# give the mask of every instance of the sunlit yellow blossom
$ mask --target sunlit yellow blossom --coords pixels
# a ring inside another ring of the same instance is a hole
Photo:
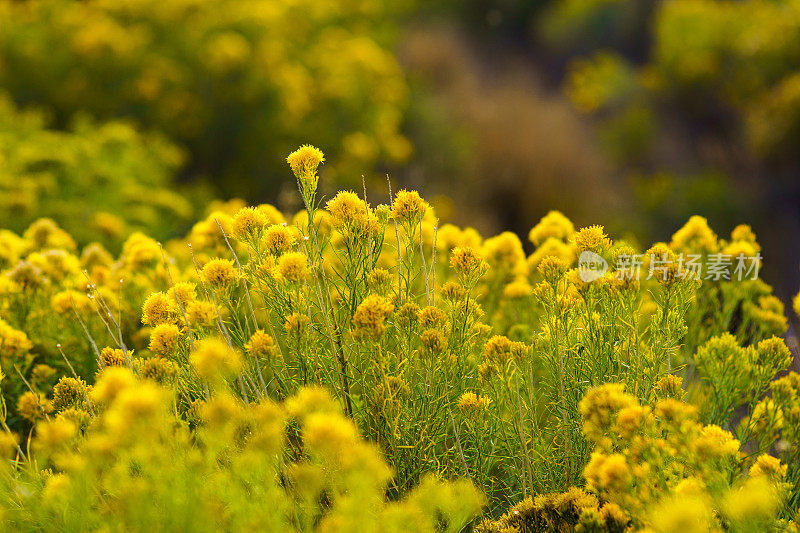
[[[580,252],[587,251],[591,251],[595,253],[602,254],[611,245],[611,241],[605,233],[604,227],[599,225],[594,225],[583,228],[574,233],[571,238]]]
[[[483,252],[488,263],[493,269],[497,269],[505,273],[526,273],[519,270],[525,267],[525,254],[518,236],[511,232],[507,231],[486,240],[483,245]]]
[[[40,250],[46,248],[62,248],[70,250],[74,250],[76,246],[75,242],[69,234],[58,226],[51,218],[40,218],[31,224],[23,233],[23,237],[34,245],[34,249]]]
[[[605,442],[607,433],[615,416],[621,409],[638,405],[636,399],[630,395],[625,393],[625,388],[623,384],[611,383],[591,388],[578,405],[583,418],[583,431],[588,438],[596,443]]]
[[[751,227],[751,226],[744,224],[740,224],[733,229],[731,233],[731,241],[740,241],[747,242],[754,245],[756,251],[760,251],[760,247],[758,246],[756,236]]]
[[[393,218],[400,223],[410,226],[416,225],[423,217],[427,211],[429,206],[420,196],[417,191],[410,191],[403,189],[398,192],[395,197],[393,202],[392,213]]]
[[[237,284],[239,277],[239,273],[232,260],[221,258],[216,258],[206,263],[200,273],[201,278],[211,289],[225,289]]]
[[[173,382],[178,372],[178,368],[175,363],[163,357],[149,357],[147,358],[140,358],[136,360],[136,367],[141,378],[151,380],[162,385],[167,385]]]
[[[567,266],[563,260],[556,256],[548,256],[541,261],[538,265],[538,271],[547,282],[551,284],[555,284],[566,274]]]
[[[113,262],[113,257],[100,243],[91,243],[85,247],[81,253],[80,262],[82,267],[90,271],[97,266],[101,266],[110,267]]]
[[[286,320],[284,324],[284,330],[296,339],[300,339],[304,334],[311,319],[306,314],[296,313],[292,313],[286,317]]]
[[[26,261],[20,261],[14,267],[7,271],[6,276],[18,287],[24,292],[34,290],[49,282],[48,281],[42,269],[30,262]]]
[[[762,476],[749,478],[740,488],[732,489],[726,497],[723,506],[725,514],[730,521],[740,527],[742,531],[753,531],[760,530],[772,521],[782,504],[780,495],[776,486],[766,478]]]
[[[503,292],[504,297],[510,300],[515,300],[527,298],[533,294],[533,290],[529,283],[524,279],[517,279],[504,287]]]
[[[232,228],[233,236],[240,240],[244,240],[257,238],[270,222],[266,214],[261,209],[250,207],[246,207],[239,210],[233,217]]]
[[[333,220],[334,227],[352,229],[365,227],[369,214],[367,206],[363,200],[358,195],[351,191],[341,191],[332,199],[327,204],[327,208]]]
[[[123,245],[122,256],[127,267],[135,272],[152,266],[162,261],[163,257],[161,248],[156,241],[137,231],[129,237]]]
[[[672,284],[682,276],[681,266],[675,253],[664,243],[657,243],[644,253],[643,268],[647,272],[647,276],[651,277],[663,285],[668,286]]]
[[[325,161],[324,155],[321,150],[310,145],[303,145],[288,155],[287,160],[293,172],[298,179],[308,179],[315,174],[319,165]]]
[[[179,306],[185,310],[188,304],[197,298],[196,288],[194,283],[186,281],[182,281],[174,284],[167,292],[167,296],[178,300]]]
[[[142,322],[147,325],[155,326],[164,323],[174,323],[177,318],[179,310],[174,300],[161,292],[157,292],[150,295],[145,301],[142,308]]]
[[[108,238],[120,238],[125,234],[126,226],[125,220],[123,218],[108,212],[98,212],[93,215],[91,221],[91,226],[97,231]]]
[[[659,399],[674,398],[679,400],[683,398],[684,392],[682,388],[682,378],[671,374],[667,374],[658,380],[654,386],[654,392]]]
[[[328,391],[321,387],[317,386],[310,386],[302,389],[296,394],[285,401],[285,408],[288,414],[295,418],[301,419],[311,414],[318,413],[328,414],[338,412],[339,408]]]
[[[267,251],[274,255],[279,255],[289,251],[294,247],[295,239],[292,233],[288,227],[284,225],[272,225],[267,230],[263,238],[263,243]]]
[[[61,449],[68,444],[71,439],[75,436],[77,429],[76,425],[72,422],[60,417],[46,421],[42,421],[37,425],[36,432],[37,439],[34,442],[36,449],[46,454],[51,454]]]

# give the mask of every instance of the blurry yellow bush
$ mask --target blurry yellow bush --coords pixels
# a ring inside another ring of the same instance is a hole
[[[17,110],[6,96],[0,94],[0,228],[21,232],[39,217],[53,218],[80,244],[97,241],[114,250],[118,250],[122,239],[134,230],[142,230],[159,238],[165,238],[187,224],[195,212],[191,203],[173,190],[173,176],[182,163],[183,153],[160,135],[140,134],[129,123],[117,122],[97,125],[85,117],[78,117],[69,131],[49,130],[45,112]],[[11,253],[10,248],[1,253]]]
[[[403,75],[388,46],[394,28],[385,15],[403,10],[406,3],[383,0],[305,0],[286,2],[267,0],[140,0],[120,2],[113,0],[36,0],[24,3],[1,0],[0,11],[0,82],[18,104],[36,103],[53,111],[61,127],[79,110],[98,118],[131,117],[148,129],[162,132],[189,148],[188,172],[213,176],[224,193],[252,196],[277,189],[278,163],[293,144],[309,137],[324,148],[342,176],[357,176],[378,161],[401,162],[410,155],[410,142],[399,132],[408,90]]]

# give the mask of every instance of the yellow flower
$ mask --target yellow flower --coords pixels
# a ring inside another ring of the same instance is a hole
[[[661,399],[670,398],[680,400],[684,397],[684,392],[682,388],[682,378],[671,374],[667,374],[658,380],[654,386],[654,392],[657,398]]]
[[[310,319],[307,315],[298,313],[292,313],[286,317],[286,321],[284,325],[285,331],[294,337],[299,340],[306,331],[306,327],[309,323]]]
[[[178,371],[177,365],[168,359],[161,357],[150,357],[146,358],[140,358],[135,361],[139,374],[141,378],[151,380],[162,385],[166,385],[172,383],[177,375]]]
[[[358,337],[370,338],[374,340],[379,338],[385,330],[385,319],[395,310],[394,305],[385,298],[378,295],[370,295],[358,306],[353,316],[353,332]]]
[[[758,246],[755,234],[750,225],[742,224],[737,226],[732,230],[731,235],[731,241],[742,241],[747,242],[755,246],[756,251],[760,251],[760,246]]]
[[[48,282],[41,268],[27,261],[19,261],[13,268],[6,272],[6,276],[18,287],[23,291],[34,290],[42,286]]]
[[[110,267],[114,260],[110,253],[99,243],[91,243],[85,247],[81,253],[80,261],[83,268],[91,271],[92,268],[98,266]]]
[[[267,215],[260,208],[246,207],[241,209],[234,215],[232,225],[233,236],[240,240],[254,239],[258,237],[264,229],[270,223]]]
[[[647,269],[647,273],[660,284],[668,286],[675,282],[681,275],[679,262],[677,257],[671,249],[665,244],[661,243],[657,243],[648,250],[645,254],[643,262],[643,267]]]
[[[369,214],[366,203],[352,191],[341,191],[331,200],[327,204],[327,208],[332,218],[334,227],[353,229],[357,227],[361,228],[366,227],[367,219]]]
[[[617,415],[615,424],[613,429],[615,433],[624,439],[629,440],[643,428],[649,417],[650,413],[650,408],[638,405],[630,405],[619,410]]]
[[[605,250],[611,246],[611,241],[605,233],[603,225],[594,225],[583,228],[572,235],[572,240],[577,247],[579,252],[587,251],[591,251],[602,255]]]
[[[442,354],[447,347],[447,342],[442,332],[437,329],[429,329],[422,332],[420,336],[420,342],[424,350],[424,354],[428,356],[433,356]]]
[[[767,454],[761,454],[756,460],[754,464],[750,467],[749,474],[751,478],[760,477],[765,477],[773,481],[781,481],[785,478],[788,471],[788,465],[782,464],[780,460]]]
[[[488,239],[483,243],[483,251],[487,261],[492,268],[501,270],[505,273],[511,273],[524,274],[526,256],[523,250],[521,241],[517,235],[508,231],[506,231],[496,236]]]
[[[583,432],[589,439],[598,444],[607,442],[607,433],[610,428],[616,414],[625,408],[637,406],[637,402],[634,397],[624,392],[624,384],[610,383],[588,389],[589,390],[579,404],[579,409],[583,417]]]
[[[22,394],[17,401],[17,412],[24,418],[31,422],[35,422],[46,417],[47,413],[52,412],[52,407],[46,398],[42,394],[29,391]]]
[[[676,253],[691,254],[711,254],[717,252],[718,248],[717,237],[709,226],[707,220],[703,217],[695,215],[690,218],[685,225],[673,234],[670,246]]]
[[[162,261],[162,252],[161,248],[157,242],[151,238],[137,231],[129,237],[123,245],[122,257],[126,266],[134,272],[143,270],[149,268]]]
[[[62,377],[53,388],[53,408],[57,411],[61,411],[71,407],[81,406],[85,401],[87,390],[87,386],[85,382],[79,378],[67,377]]]
[[[179,303],[185,310],[188,304],[194,301],[197,297],[195,284],[187,281],[182,281],[174,284],[167,292],[167,296],[174,300],[177,299]]]
[[[279,353],[278,348],[274,340],[270,335],[259,329],[251,336],[245,347],[248,352],[255,357],[266,360],[271,360]]]
[[[740,444],[731,433],[715,425],[709,425],[702,428],[700,434],[694,441],[693,446],[699,457],[712,459],[716,458],[733,457],[738,456]]]
[[[190,356],[190,363],[200,377],[206,379],[213,379],[219,376],[228,376],[236,373],[242,368],[242,362],[241,357],[238,352],[229,347],[225,342],[217,338],[207,338],[198,342],[195,350]]]
[[[23,234],[24,238],[33,244],[34,249],[55,248],[62,248],[72,250],[76,248],[75,242],[69,234],[58,226],[51,218],[41,218],[33,222]]]
[[[530,297],[533,293],[533,289],[525,279],[517,279],[504,287],[503,292],[504,297],[510,300],[518,300]]]
[[[173,354],[178,344],[180,333],[179,328],[173,324],[160,324],[152,330],[150,337],[149,348],[154,354],[166,357]]]
[[[559,259],[566,266],[572,264],[575,258],[575,253],[573,245],[568,244],[561,240],[551,237],[546,240],[528,257],[527,262],[530,270],[536,269],[547,257],[554,257]]]
[[[482,276],[489,267],[481,254],[471,247],[458,247],[453,250],[451,255],[450,262],[451,265],[461,279],[468,285],[472,283]]]
[[[225,289],[237,284],[239,277],[239,273],[236,267],[230,259],[216,258],[205,264],[200,274],[202,280],[213,289]]]
[[[204,301],[193,301],[195,302],[190,302],[186,308],[186,313],[187,319],[192,327],[202,326],[203,327],[208,327],[213,325],[217,317],[217,312],[212,302]]]
[[[569,219],[560,212],[555,210],[550,212],[541,219],[538,224],[531,229],[528,236],[529,240],[537,247],[541,246],[544,242],[552,238],[557,240],[566,241],[574,232],[574,225]]]
[[[593,452],[589,462],[585,468],[584,473],[588,486],[596,490],[602,490],[614,492],[623,492],[630,484],[632,480],[632,476],[624,456],[620,454],[605,455],[599,452]]]
[[[117,349],[109,347],[106,347],[101,350],[100,356],[100,360],[104,368],[105,367],[128,367],[128,361],[122,349]]]
[[[0,357],[5,360],[17,361],[29,353],[33,345],[24,332],[13,328],[0,318]]]
[[[403,189],[397,193],[393,203],[392,212],[393,218],[399,222],[411,227],[415,226],[423,217],[428,209],[428,205],[420,196],[417,191],[410,191]]]
[[[268,228],[263,239],[263,243],[266,249],[270,254],[277,255],[290,251],[293,247],[295,243],[295,239],[292,233],[287,226],[281,224],[279,225],[273,225]]]
[[[479,396],[473,392],[464,392],[459,398],[457,402],[457,406],[462,412],[471,413],[483,411],[488,407],[491,402],[490,398],[483,396]]]
[[[376,268],[367,274],[366,280],[368,289],[373,293],[386,297],[391,293],[395,278],[389,271],[383,268]]]
[[[547,256],[538,263],[538,271],[546,281],[552,285],[556,284],[565,274],[567,270],[567,265],[559,256]]]
[[[143,305],[142,324],[154,326],[164,323],[175,323],[179,311],[174,300],[162,292],[157,292],[150,295],[145,301]]]
[[[308,261],[306,255],[299,252],[289,252],[282,255],[279,260],[277,268],[278,272],[282,278],[291,283],[299,283],[305,281],[309,276]]]
[[[296,177],[301,180],[307,180],[316,173],[318,166],[325,161],[324,155],[322,151],[310,145],[303,145],[294,151],[287,157],[287,161]]]

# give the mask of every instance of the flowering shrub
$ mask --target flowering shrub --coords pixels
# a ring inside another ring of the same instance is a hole
[[[7,509],[15,523],[35,530],[48,517],[76,517],[135,530],[157,518],[136,512],[140,498],[154,494],[177,520],[236,530],[261,527],[260,518],[299,529],[348,529],[356,509],[383,525],[406,519],[454,531],[471,520],[481,501],[465,483],[443,484],[430,478],[467,479],[486,496],[486,514],[506,516],[479,526],[489,531],[622,531],[629,527],[673,532],[683,522],[741,531],[791,525],[798,502],[797,375],[774,379],[788,368],[792,356],[780,336],[787,328],[782,306],[756,274],[762,262],[756,237],[747,225],[734,228],[729,240],[718,238],[701,217],[694,217],[666,243],[656,243],[643,254],[624,242],[612,240],[600,225],[577,229],[562,213],[550,212],[528,234],[535,251],[527,255],[518,236],[508,231],[485,239],[473,229],[439,224],[431,207],[416,191],[400,190],[378,205],[349,190],[324,201],[318,193],[322,151],[304,145],[287,157],[305,208],[291,217],[269,205],[215,204],[184,238],[161,245],[140,233],[129,237],[116,260],[99,245],[88,245],[79,256],[67,233],[48,221],[38,221],[21,235],[3,233],[11,251],[3,267],[0,333],[7,429],[22,435],[34,428],[30,444],[18,437],[17,466],[7,473],[6,507],[21,482],[29,499]],[[748,276],[721,275],[723,257],[738,258]],[[53,473],[28,469],[30,449]],[[691,276],[693,260],[709,263],[702,276]],[[175,483],[157,487],[161,468]],[[153,437],[143,441],[137,427],[152,428]],[[467,499],[463,506],[447,506],[455,497]],[[358,441],[352,423],[370,444]]]
[[[55,417],[38,423],[35,446],[25,454],[7,433],[2,436],[3,465],[0,474],[0,501],[3,529],[19,531],[62,530],[108,528],[142,532],[156,525],[165,530],[216,531],[383,531],[387,528],[403,529],[409,520],[425,531],[457,531],[479,511],[483,500],[477,490],[466,481],[447,483],[429,477],[398,502],[386,502],[383,489],[391,474],[376,448],[360,439],[352,421],[344,417],[325,391],[314,388],[304,389],[281,404],[265,399],[245,406],[223,391],[194,405],[189,422],[174,417],[174,388],[163,388],[153,376],[136,376],[127,368],[107,366],[91,391],[85,390]],[[14,454],[30,468],[14,468],[6,459]]]
[[[304,139],[307,131],[315,131],[314,141],[326,147],[342,172],[350,169],[355,176],[378,161],[401,162],[410,155],[410,143],[399,131],[408,90],[403,74],[389,47],[393,27],[386,16],[402,9],[406,2],[305,0],[287,3],[268,0],[187,0],[118,2],[111,0],[39,0],[24,3],[0,1],[0,16],[5,22],[0,30],[0,83],[18,103],[41,105],[53,111],[62,126],[78,111],[103,119],[130,117],[150,129],[161,132],[190,149],[189,171],[214,177],[228,195],[245,191],[252,196],[266,192],[252,189],[259,184],[273,194],[279,181],[274,167],[291,143]]]
[[[129,123],[117,122],[96,125],[85,117],[78,118],[69,132],[51,130],[43,112],[16,109],[5,95],[0,95],[0,228],[20,232],[40,217],[52,218],[65,228],[77,242],[84,244],[97,240],[110,249],[118,249],[121,239],[139,229],[160,238],[174,234],[175,228],[187,225],[193,214],[193,206],[172,187],[173,177],[184,157],[177,147],[159,136],[139,134]]]

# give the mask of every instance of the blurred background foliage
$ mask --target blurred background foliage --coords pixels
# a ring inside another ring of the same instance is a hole
[[[429,0],[127,0],[0,0],[0,88],[10,96],[1,106],[0,172],[4,225],[25,227],[32,213],[50,215],[81,239],[96,240],[94,231],[147,229],[157,237],[181,232],[210,196],[272,202],[288,210],[295,206],[283,159],[297,145],[309,142],[323,149],[329,160],[320,185],[329,192],[343,186],[360,191],[363,174],[374,202],[386,200],[386,173],[400,186],[424,188],[443,220],[475,226],[485,233],[511,228],[522,235],[552,208],[562,210],[580,225],[603,223],[614,234],[638,243],[666,239],[694,213],[707,217],[711,225],[725,231],[741,222],[751,222],[763,245],[768,278],[786,302],[800,284],[800,177],[800,0]]]

